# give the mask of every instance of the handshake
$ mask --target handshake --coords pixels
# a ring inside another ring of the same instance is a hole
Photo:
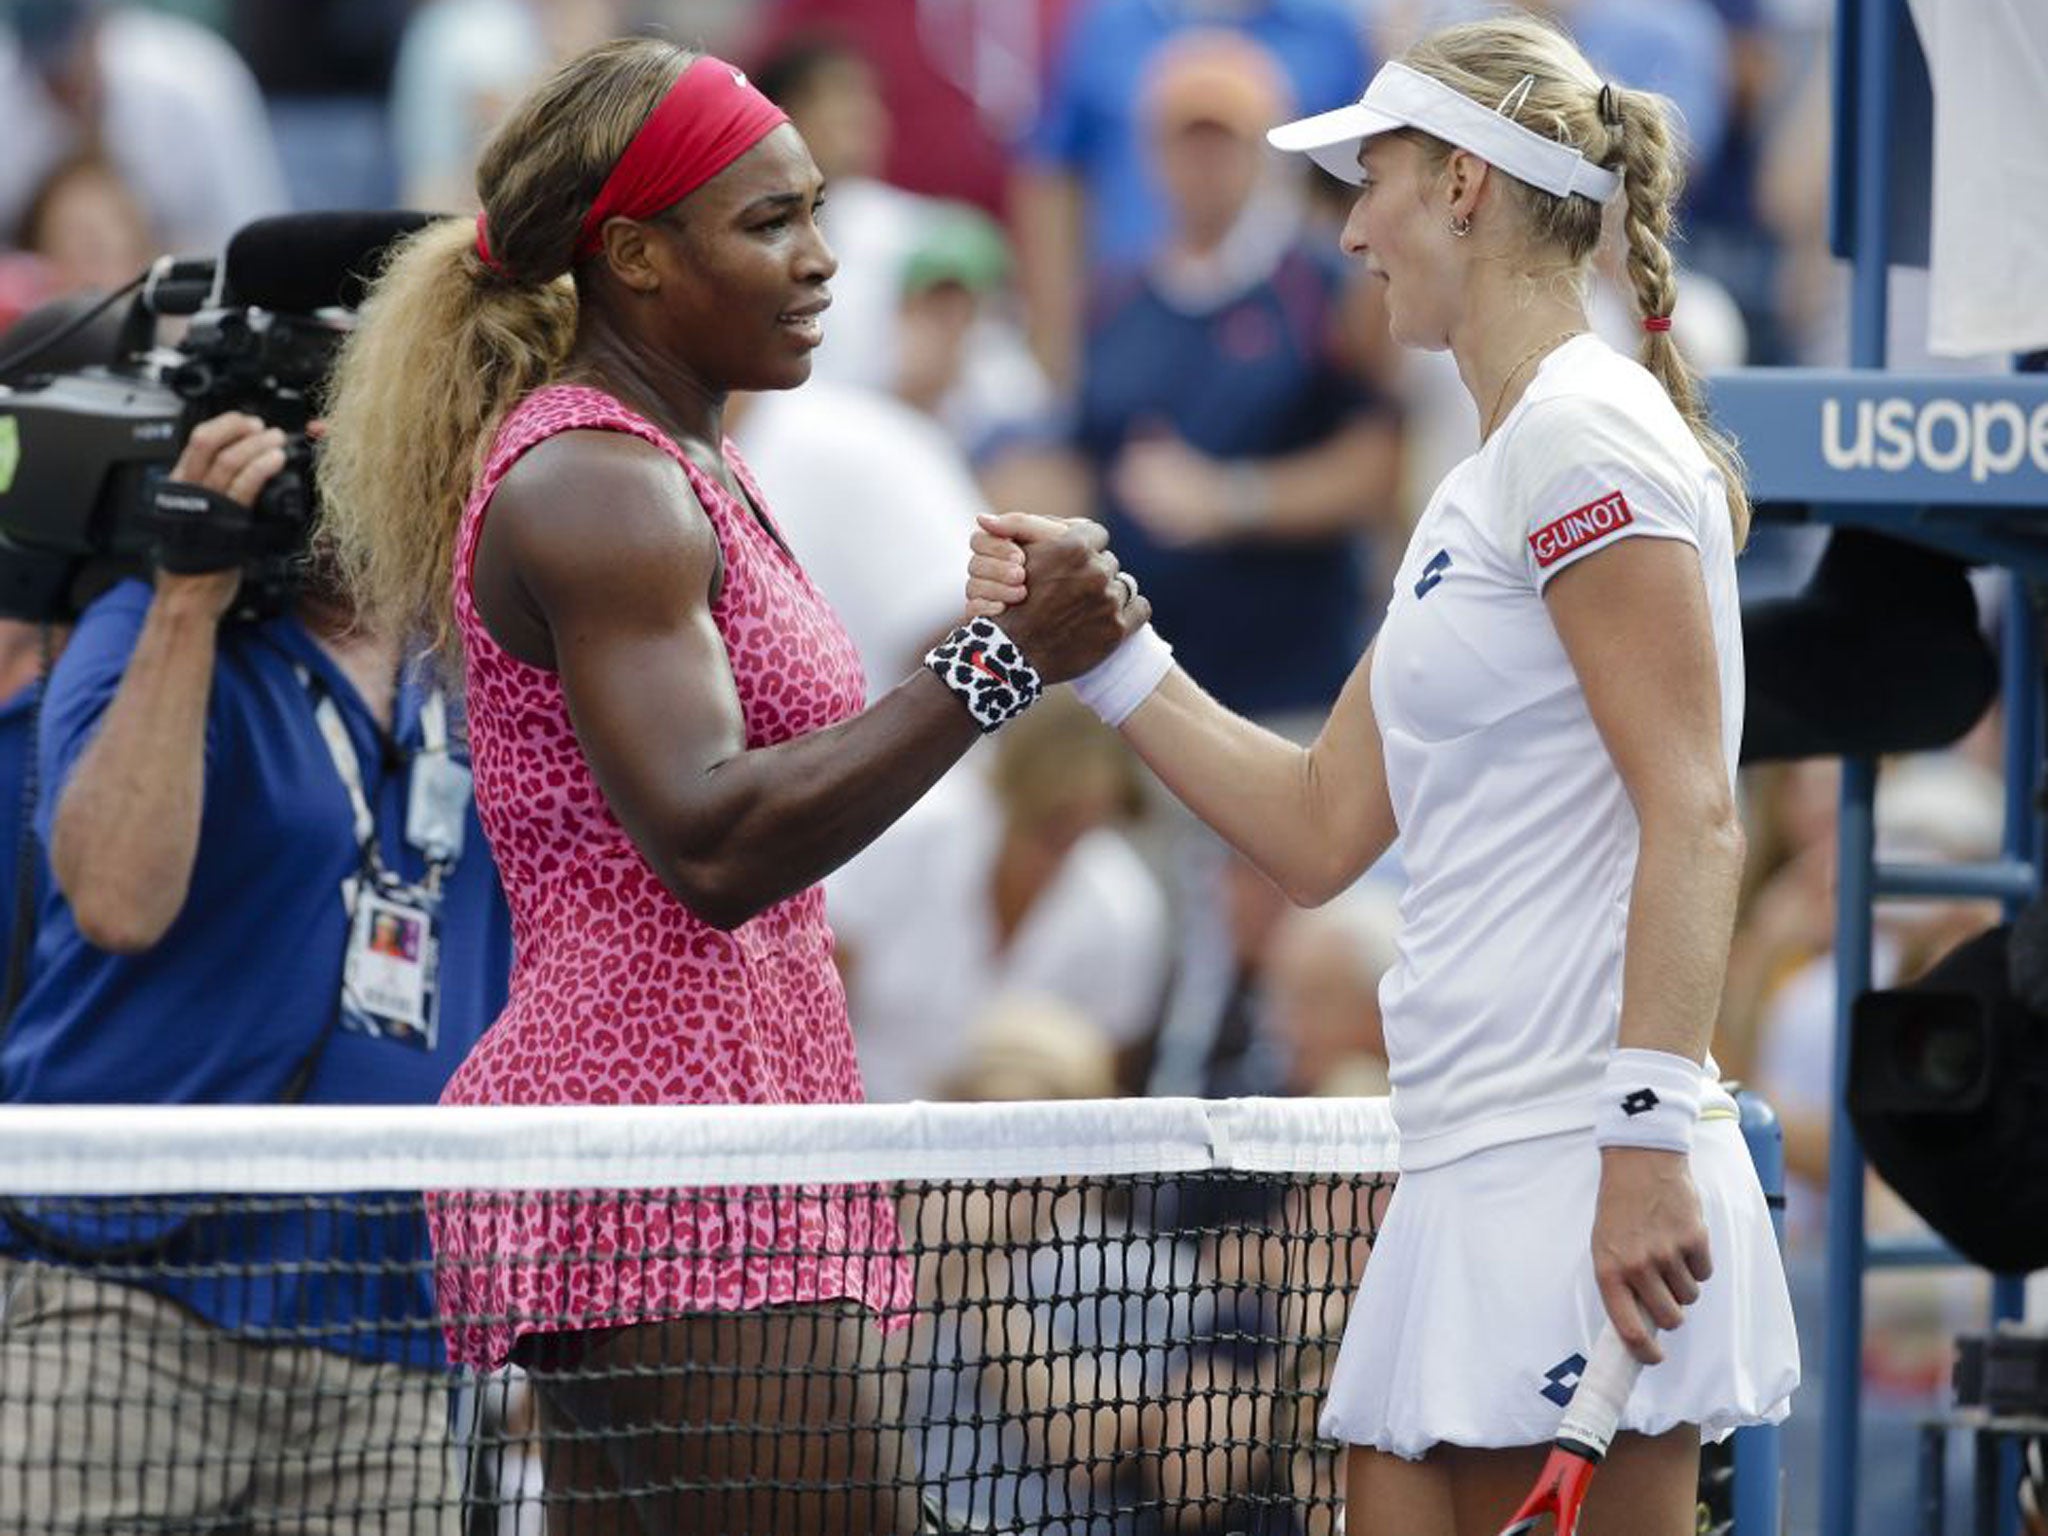
[[[1066,681],[1107,724],[1117,726],[1154,689],[1171,665],[1171,648],[1149,629],[1150,605],[1108,547],[1107,532],[1097,524],[1013,513],[982,515],[972,541],[966,594],[968,621],[927,657],[927,664],[962,697],[984,730],[992,730],[1030,704],[1044,685]]]

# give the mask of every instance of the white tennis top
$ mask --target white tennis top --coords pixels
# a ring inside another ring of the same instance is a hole
[[[1699,549],[1718,660],[1724,754],[1732,783],[1743,721],[1743,666],[1731,528],[1721,479],[1653,375],[1592,336],[1578,336],[1549,354],[1497,432],[1444,479],[1414,530],[1379,637],[1370,682],[1407,875],[1399,959],[1380,987],[1403,1168],[1425,1169],[1504,1142],[1591,1126],[1602,1070],[1616,1042],[1623,982],[1622,951],[1639,835],[1637,819],[1540,594],[1557,572],[1624,537],[1675,538]],[[1710,1059],[1706,1106],[1729,1108]]]

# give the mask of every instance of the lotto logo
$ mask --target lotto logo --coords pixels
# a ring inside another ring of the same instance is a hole
[[[1569,1405],[1579,1384],[1587,1365],[1586,1357],[1574,1352],[1553,1366],[1544,1376],[1545,1385],[1537,1389],[1540,1394],[1561,1408]]]
[[[1539,567],[1547,568],[1574,551],[1599,540],[1633,522],[1633,516],[1621,492],[1616,491],[1567,513],[1536,531],[1528,540]]]
[[[1415,596],[1419,601],[1444,580],[1444,572],[1452,566],[1452,558],[1448,550],[1440,550],[1425,564],[1421,578],[1414,585]]]
[[[1633,1091],[1622,1099],[1621,1107],[1630,1118],[1655,1109],[1661,1101],[1653,1091],[1647,1088],[1642,1088]]]

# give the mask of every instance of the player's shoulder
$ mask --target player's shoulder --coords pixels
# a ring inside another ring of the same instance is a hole
[[[1549,523],[1618,496],[1634,511],[1631,521],[1655,520],[1682,532],[1694,529],[1714,470],[1694,435],[1654,376],[1594,337],[1580,337],[1553,354],[1481,455],[1472,515],[1496,547],[1520,563],[1529,539]]]
[[[678,456],[629,431],[579,427],[549,435],[520,456],[495,485],[485,531],[543,606],[573,597],[617,617],[641,598],[664,608],[678,601],[694,601],[721,558],[711,518]]]
[[[1522,484],[1537,483],[1572,465],[1608,464],[1679,485],[1692,479],[1707,463],[1696,438],[1659,381],[1646,368],[1593,337],[1579,337],[1546,363],[1503,431],[1500,458],[1508,480]]]
[[[1580,416],[1595,421],[1651,423],[1665,413],[1677,414],[1661,384],[1643,365],[1592,334],[1581,334],[1566,342],[1545,359],[1524,393],[1530,413],[1542,412],[1553,417]]]
[[[530,508],[542,509],[548,517],[560,522],[582,510],[601,516],[620,503],[629,508],[667,499],[689,484],[677,457],[634,433],[595,423],[572,426],[539,439],[517,455],[498,480],[491,517],[501,522]]]

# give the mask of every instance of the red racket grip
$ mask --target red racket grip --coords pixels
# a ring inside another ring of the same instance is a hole
[[[1522,1536],[1534,1530],[1545,1512],[1552,1515],[1556,1536],[1573,1536],[1580,1509],[1598,1461],[1571,1447],[1554,1445],[1532,1491],[1504,1529],[1500,1536]]]

